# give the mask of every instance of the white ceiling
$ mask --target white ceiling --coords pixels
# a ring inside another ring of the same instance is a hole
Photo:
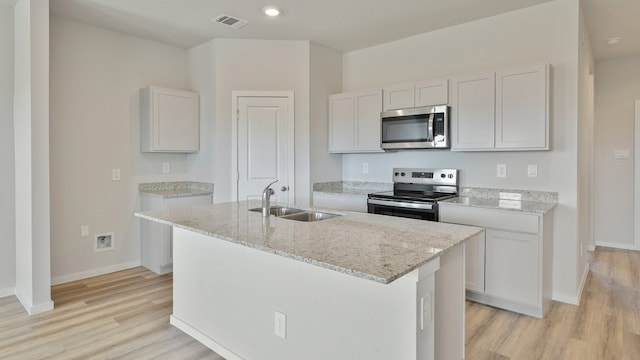
[[[370,0],[49,0],[52,14],[101,27],[186,48],[194,46],[214,38],[242,38],[296,40],[308,40],[346,52],[387,42],[418,34],[552,1],[548,0]],[[614,58],[640,54],[640,0],[582,0],[596,60]],[[223,13],[248,20],[249,24],[238,31],[210,21],[216,16]],[[268,18],[260,11],[267,5],[279,6],[284,13],[278,18]],[[605,40],[611,37],[621,37],[620,43],[614,46],[606,46]],[[12,5],[16,0],[0,0],[0,5]]]

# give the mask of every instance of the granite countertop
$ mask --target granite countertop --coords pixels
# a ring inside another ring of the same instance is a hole
[[[260,207],[260,201],[242,201],[157,211],[137,212],[136,216],[200,233],[217,238],[366,279],[386,284],[416,269],[482,231],[482,228],[355,212],[325,210],[342,216],[316,222],[302,222],[271,216],[264,220],[260,212],[250,212],[249,208]]]
[[[345,195],[365,197],[370,193],[388,191],[393,190],[393,184],[389,183],[366,182],[352,181],[336,181],[330,182],[314,183],[312,188],[314,193],[324,193],[338,195]]]
[[[187,181],[178,181],[176,182],[167,182],[145,183],[139,184],[139,193],[148,195],[159,196],[166,198],[208,195],[213,194],[214,184],[210,183]]]
[[[544,214],[556,207],[558,202],[558,194],[554,192],[531,191],[523,190],[501,189],[475,188],[463,188],[460,192],[460,197],[445,200],[438,202],[441,204],[447,204],[459,206],[504,210]],[[505,194],[520,194],[521,200],[511,200],[506,198]]]

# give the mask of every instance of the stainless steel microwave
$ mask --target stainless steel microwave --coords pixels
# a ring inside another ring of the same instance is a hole
[[[385,111],[381,113],[381,148],[390,150],[395,149],[444,149],[450,147],[448,132],[449,114],[449,107],[446,105],[438,105],[436,106],[431,106]]]

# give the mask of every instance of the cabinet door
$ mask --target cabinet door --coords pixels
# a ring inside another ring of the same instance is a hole
[[[198,94],[193,92],[156,87],[150,87],[141,90],[141,151],[146,152],[197,152],[199,148],[199,101]]]
[[[384,96],[383,97],[383,107],[384,111],[396,109],[411,108],[415,106],[415,92],[414,83],[409,83],[407,84],[400,84],[387,87],[383,89]]]
[[[419,82],[415,84],[415,107],[434,105],[448,104],[448,81],[447,77],[442,79],[437,79]]]
[[[494,72],[454,77],[452,81],[452,120],[451,124],[452,150],[481,150],[494,148],[495,98],[495,89]]]
[[[465,275],[466,289],[481,292],[485,292],[485,234],[483,233],[468,240],[464,243],[465,251]]]
[[[526,234],[511,232],[487,229],[486,234],[485,293],[501,298],[535,306],[539,306],[539,276],[538,235]]]
[[[374,90],[363,91],[355,93],[355,105],[356,143],[355,150],[362,151],[381,151],[380,142],[381,125],[380,124],[380,114],[382,110],[382,89],[372,89]]]
[[[496,72],[496,136],[495,147],[501,149],[515,149],[528,150],[537,149],[544,150],[548,149],[549,120],[548,111],[548,64],[526,67],[501,70]]]
[[[355,112],[354,97],[353,93],[338,94],[330,95],[329,100],[329,152],[338,152],[351,151],[354,149],[355,127],[354,118]]]
[[[313,207],[334,209],[363,212],[367,212],[367,195],[359,196],[332,194],[313,192]]]

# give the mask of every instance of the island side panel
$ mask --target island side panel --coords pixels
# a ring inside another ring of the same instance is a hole
[[[462,243],[440,256],[440,267],[435,277],[435,330],[435,359],[443,359],[461,360],[465,358],[465,258],[464,247]],[[475,236],[481,237],[482,233]]]
[[[209,346],[213,343],[229,359],[276,359],[281,360],[296,359],[368,359],[432,359],[434,353],[418,358],[418,342],[425,341],[425,333],[420,329],[416,309],[416,299],[420,299],[419,288],[425,278],[433,284],[433,274],[427,275],[424,267],[386,285],[359,278],[186,230],[175,228],[174,233],[174,305],[172,323]],[[274,335],[274,313],[277,311],[286,315],[286,340]],[[433,323],[429,323],[426,331],[433,331]]]

